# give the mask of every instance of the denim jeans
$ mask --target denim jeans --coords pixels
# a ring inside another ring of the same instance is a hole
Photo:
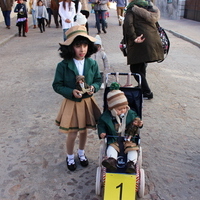
[[[51,8],[47,8],[48,18],[48,25],[52,24],[51,23],[51,18],[52,12]]]
[[[68,29],[63,29],[63,38],[65,42],[67,38],[67,37],[65,33]]]
[[[10,15],[11,11],[2,11],[2,13],[4,17],[4,19],[6,26],[10,26],[10,21],[11,23],[10,19]]]
[[[102,24],[102,30],[105,30],[106,26],[106,20],[105,22],[106,18],[106,14],[105,16],[106,10],[95,10],[96,25],[98,32],[100,32],[100,21]]]
[[[33,25],[37,25],[37,23],[36,14],[34,9],[32,9],[32,15]]]

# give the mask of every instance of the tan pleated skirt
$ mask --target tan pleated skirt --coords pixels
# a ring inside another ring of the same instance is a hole
[[[86,98],[79,102],[72,101],[68,99],[64,99],[61,105],[61,107],[57,117],[55,121],[56,121],[56,125],[59,126],[59,130],[63,133],[67,133],[79,131],[79,132],[83,131],[87,129],[96,129],[96,125],[99,118],[101,114],[101,112],[93,96],[92,97]]]

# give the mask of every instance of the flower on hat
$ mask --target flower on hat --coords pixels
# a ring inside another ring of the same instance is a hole
[[[110,86],[110,90],[119,90],[120,86],[120,84],[116,82],[113,82]]]

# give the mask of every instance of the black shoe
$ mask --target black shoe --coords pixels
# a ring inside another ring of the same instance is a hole
[[[101,34],[101,30],[100,32],[99,30],[97,34]]]
[[[151,92],[149,93],[144,93],[143,95],[143,99],[147,99],[148,100],[153,99],[153,93]]]
[[[106,33],[108,32],[104,29],[101,30],[105,33]]]
[[[68,169],[71,171],[72,171],[76,170],[76,166],[77,168],[75,161],[74,164],[69,164],[68,161],[68,157],[66,157],[66,161]]]
[[[136,173],[136,166],[133,161],[129,161],[128,163],[127,161],[127,167],[126,165],[127,169],[126,167],[126,173]]]
[[[23,37],[28,37],[25,35],[23,35]]]
[[[81,166],[84,167],[88,166],[89,163],[87,158],[84,154],[85,159],[83,160],[81,160],[80,156],[79,158],[79,153],[78,156]]]
[[[109,171],[113,172],[117,170],[117,160],[111,157],[102,161],[102,165],[108,169]]]

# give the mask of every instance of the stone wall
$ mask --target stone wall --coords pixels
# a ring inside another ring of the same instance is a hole
[[[153,2],[157,5],[161,12],[161,17],[165,17],[171,19],[176,19],[174,20],[178,19],[183,18],[184,15],[185,3],[186,0],[154,0]]]

